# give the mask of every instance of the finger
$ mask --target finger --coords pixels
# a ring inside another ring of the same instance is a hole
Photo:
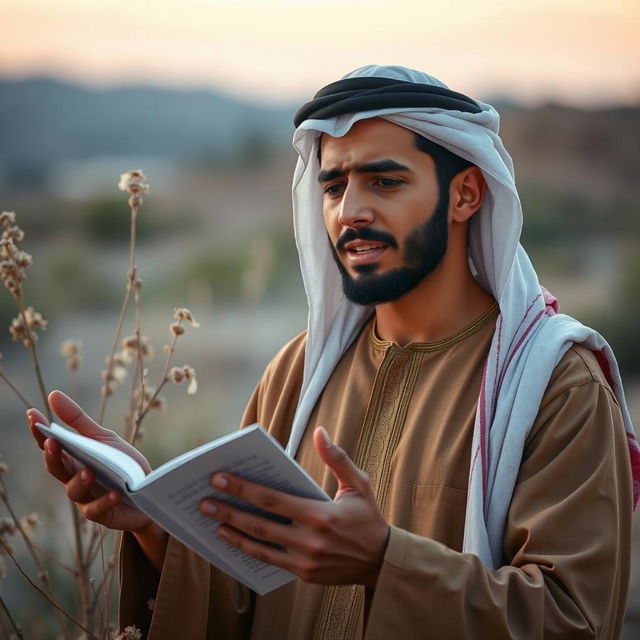
[[[37,409],[31,408],[26,413],[28,424],[31,431],[39,447],[43,450],[46,437],[35,425],[37,423],[48,424],[47,418],[39,411]]]
[[[236,530],[231,527],[225,525],[218,528],[216,533],[219,537],[250,556],[260,561],[280,567],[286,570],[292,571],[296,568],[294,563],[293,556],[286,551],[251,538]]]
[[[292,546],[297,539],[295,527],[288,524],[282,524],[258,515],[249,513],[212,499],[203,499],[200,504],[200,512],[212,517],[220,522],[225,523],[254,538],[288,547]]]
[[[104,434],[106,430],[87,415],[79,405],[66,395],[59,391],[53,391],[47,396],[51,407],[57,415],[62,421],[82,434],[92,437]]]
[[[212,478],[212,486],[225,493],[239,498],[265,511],[280,515],[291,520],[297,520],[303,518],[313,507],[314,501],[278,491],[260,484],[254,483],[232,475],[217,473]]]
[[[342,490],[353,489],[359,492],[368,491],[369,485],[369,480],[365,473],[359,469],[347,455],[344,450],[333,443],[324,427],[319,426],[314,431],[313,437],[316,450],[322,460],[330,469],[338,481],[338,491]]]
[[[110,510],[120,502],[121,495],[118,491],[110,491],[90,502],[85,504],[79,505],[79,510],[86,519],[104,524],[107,524],[111,518]]]
[[[57,479],[66,484],[74,474],[65,463],[63,457],[64,453],[58,442],[51,438],[47,438],[44,442],[44,460],[47,471]]]
[[[94,482],[95,476],[91,469],[85,467],[73,475],[66,484],[66,491],[69,499],[77,503],[88,503],[96,498],[96,491],[97,487]],[[100,490],[100,495],[104,492]]]

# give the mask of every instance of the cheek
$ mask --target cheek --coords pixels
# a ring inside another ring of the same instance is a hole
[[[340,228],[335,215],[332,215],[331,211],[326,207],[324,207],[323,212],[323,216],[325,228],[329,237],[334,244],[337,240],[339,235]]]

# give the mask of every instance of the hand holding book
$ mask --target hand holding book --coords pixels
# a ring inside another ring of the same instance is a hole
[[[227,573],[262,595],[295,578],[292,574],[248,556],[216,534],[219,523],[200,511],[203,499],[213,498],[264,518],[273,515],[241,499],[216,490],[211,483],[212,474],[222,472],[299,497],[325,501],[330,499],[273,438],[257,425],[229,434],[177,457],[152,471],[143,455],[112,432],[97,425],[71,400],[58,391],[50,396],[51,407],[63,421],[75,428],[75,432],[55,424],[47,425],[42,415],[34,409],[29,411],[29,424],[39,445],[45,450],[45,463],[50,473],[65,484],[69,497],[74,500],[85,517],[111,528],[130,530],[134,533],[154,566],[161,569],[167,537],[159,534],[157,526],[166,531]]]
[[[29,426],[38,445],[43,450],[45,466],[51,475],[64,484],[68,496],[76,505],[85,518],[112,529],[131,531],[154,567],[161,571],[166,547],[166,533],[146,515],[133,505],[122,500],[122,495],[119,491],[106,489],[96,483],[93,470],[80,464],[66,452],[55,439],[49,438],[37,428],[36,424],[46,424],[47,420],[39,411],[32,409],[27,412]],[[59,391],[54,391],[48,396],[50,406],[62,421],[75,427],[80,434],[93,438],[125,453],[138,463],[144,473],[150,472],[150,465],[140,452],[113,432],[98,425],[71,399]]]

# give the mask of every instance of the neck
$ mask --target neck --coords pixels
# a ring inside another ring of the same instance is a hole
[[[494,298],[477,284],[470,271],[466,255],[466,241],[460,250],[451,245],[440,265],[413,289],[399,299],[375,306],[376,324],[379,337],[384,340],[394,342],[402,346],[413,343],[435,341],[445,339],[454,335],[471,323],[495,302]]]

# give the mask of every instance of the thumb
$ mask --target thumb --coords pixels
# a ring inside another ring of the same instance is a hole
[[[369,486],[368,476],[356,466],[343,449],[333,443],[324,427],[318,426],[314,432],[314,444],[317,452],[322,460],[331,470],[338,482],[338,491],[350,489],[364,494]]]
[[[87,415],[80,406],[65,394],[60,391],[52,391],[48,397],[50,405],[62,422],[75,429],[82,434],[91,437],[101,436],[107,431]]]

